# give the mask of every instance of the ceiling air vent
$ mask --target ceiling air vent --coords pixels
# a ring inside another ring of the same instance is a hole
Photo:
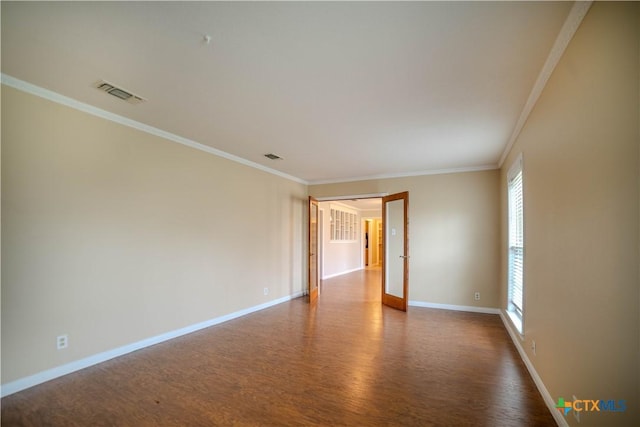
[[[283,158],[277,155],[272,153],[267,153],[269,154],[265,154],[264,156],[272,160],[282,160]]]
[[[115,85],[111,83],[102,80],[97,82],[94,86],[98,89],[104,92],[114,96],[129,103],[134,105],[139,104],[147,100]]]

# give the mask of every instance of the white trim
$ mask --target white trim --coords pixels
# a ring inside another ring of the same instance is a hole
[[[513,331],[511,323],[507,318],[504,311],[500,309],[485,307],[464,306],[443,304],[415,301],[409,301],[409,305],[413,306],[460,311],[475,312],[499,315],[519,354],[542,396],[545,403],[559,427],[569,427],[569,425],[564,417],[555,407],[555,402],[534,367],[523,348],[521,342],[523,338],[519,333]]]
[[[517,314],[515,312],[511,311],[506,311],[507,316],[512,325],[516,330],[518,334],[521,341],[524,341],[524,330],[523,319],[519,318]]]
[[[495,164],[489,165],[410,172],[385,174],[357,177],[310,181],[305,180],[251,161],[203,144],[160,129],[110,112],[76,100],[5,74],[1,72],[0,77],[1,83],[13,88],[104,119],[145,132],[152,135],[196,149],[293,181],[306,185],[312,185],[336,183],[342,183],[368,180],[443,174],[472,172],[499,169],[500,165]]]
[[[498,164],[501,167],[521,132],[528,118],[544,89],[550,77],[565,51],[567,47],[588,11],[592,3],[592,0],[587,1],[576,1],[569,13],[542,68],[516,123],[512,133],[504,150]]]
[[[504,312],[500,310],[500,316],[504,325],[529,372],[543,398],[546,405],[550,411],[558,426],[563,427],[569,427],[569,424],[562,414],[556,409],[554,400],[544,384],[522,346],[518,333],[514,332],[510,325],[510,321],[507,318]]]
[[[372,180],[408,177],[457,173],[462,173],[482,171],[493,170],[499,169],[500,165],[495,164],[486,165],[467,167],[455,168],[439,169],[400,173],[394,173],[366,176],[345,178],[341,178],[322,180],[312,180],[308,182],[308,185],[330,184]]]
[[[351,211],[350,213],[354,213],[361,216],[361,212],[366,211],[370,211],[381,210],[381,207],[380,209],[362,208],[354,207],[340,201],[332,200],[330,206],[334,206]],[[346,199],[339,199],[342,200],[348,200]],[[382,206],[381,203],[380,206]],[[351,200],[353,199],[348,199]]]
[[[241,317],[291,300],[298,297],[302,296],[303,292],[298,292],[289,296],[282,297],[268,302],[244,309],[225,315],[149,338],[130,344],[94,355],[23,378],[2,385],[0,395],[4,397],[23,390],[68,374],[147,347],[178,337],[209,327]]]
[[[387,192],[383,193],[374,193],[354,195],[329,196],[315,198],[320,202],[329,201],[351,200],[356,199],[363,199],[380,198],[388,196],[390,194]]]
[[[152,135],[211,154],[287,179],[296,182],[303,184],[308,185],[308,182],[299,178],[225,152],[217,149],[154,127],[110,112],[73,99],[2,73],[0,76],[1,83],[13,88],[86,113],[129,127],[133,128]]]
[[[323,276],[322,279],[324,280],[340,276],[344,275],[358,271],[363,270],[362,266],[357,268],[353,269],[334,274]],[[353,241],[349,241],[351,242],[346,242],[349,243],[353,243]]]
[[[521,151],[514,160],[508,170],[507,175],[507,182],[509,182],[513,180],[519,172],[523,171],[523,155]]]
[[[435,303],[409,300],[408,303],[409,306],[421,307],[459,311],[480,313],[491,314],[500,314],[500,309],[496,308],[486,307],[466,306]]]

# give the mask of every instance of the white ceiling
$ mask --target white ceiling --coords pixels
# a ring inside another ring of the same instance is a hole
[[[175,2],[76,2],[14,3],[2,1],[2,73],[82,102],[285,173],[311,183],[367,177],[398,176],[446,170],[476,170],[496,167],[523,111],[528,98],[573,4],[569,2]],[[149,100],[135,107],[97,90],[91,86],[103,78]],[[271,162],[262,155],[273,151],[285,159]],[[204,41],[204,35],[211,35],[210,45]]]

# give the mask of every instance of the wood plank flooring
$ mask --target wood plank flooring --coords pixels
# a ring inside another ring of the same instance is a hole
[[[12,426],[543,426],[556,426],[498,316],[411,307],[406,314],[380,305],[380,269],[369,269],[325,281],[317,305],[311,307],[301,298],[121,357],[12,395],[2,399],[2,426]]]

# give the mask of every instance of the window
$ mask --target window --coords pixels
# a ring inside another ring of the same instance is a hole
[[[515,325],[522,334],[523,331],[522,324],[524,312],[524,306],[523,302],[524,288],[523,278],[524,268],[524,231],[523,208],[523,187],[522,156],[520,155],[516,160],[507,175],[508,189],[508,303],[507,310]]]
[[[340,208],[336,208],[332,207],[330,210],[330,223],[331,221],[330,238],[331,241],[355,241],[357,238],[357,215],[354,213],[346,211]]]

